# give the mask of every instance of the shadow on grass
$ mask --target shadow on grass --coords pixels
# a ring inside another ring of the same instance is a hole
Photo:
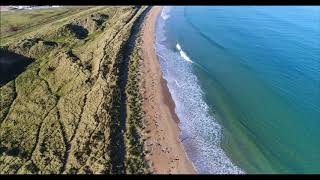
[[[126,90],[126,86],[128,79],[129,62],[130,54],[132,53],[138,33],[139,33],[144,17],[151,8],[149,6],[140,16],[137,20],[135,20],[134,24],[131,30],[130,35],[126,42],[124,42],[124,46],[120,50],[117,56],[119,61],[118,68],[120,69],[119,74],[118,91],[114,95],[114,99],[116,99],[113,104],[113,112],[111,113],[113,118],[111,123],[110,130],[111,128],[110,138],[111,150],[110,155],[112,168],[111,169],[111,173],[116,174],[122,174],[126,172],[125,162],[126,148],[124,137],[124,134],[126,130],[127,108],[127,98],[125,90]],[[135,14],[139,11],[137,10]]]
[[[26,67],[31,63],[34,61],[32,59],[15,53],[6,49],[2,48],[0,48],[0,86],[1,86],[14,79],[20,74],[25,71]]]
[[[67,30],[74,34],[75,37],[79,39],[84,39],[88,36],[88,32],[89,33],[87,29],[82,26],[75,24],[67,24],[66,26]]]

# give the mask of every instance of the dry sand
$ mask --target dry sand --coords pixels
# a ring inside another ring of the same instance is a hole
[[[179,120],[175,112],[175,105],[162,74],[154,46],[155,36],[155,26],[157,17],[162,8],[157,6],[152,8],[146,17],[143,25],[142,36],[142,49],[143,63],[142,67],[143,71],[143,97],[144,99],[143,108],[145,112],[145,123],[147,135],[147,139],[145,145],[145,149],[150,152],[146,159],[150,162],[152,172],[158,174],[170,173],[171,174],[195,174],[196,172],[191,162],[187,157],[182,144],[180,141],[180,130],[178,126]]]

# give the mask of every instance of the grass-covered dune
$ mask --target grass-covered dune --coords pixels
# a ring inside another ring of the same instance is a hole
[[[144,159],[145,153],[143,149],[143,114],[141,104],[142,98],[139,90],[140,76],[139,68],[141,59],[139,53],[139,33],[141,23],[148,10],[147,7],[99,7],[57,8],[53,10],[43,10],[25,11],[17,13],[11,12],[1,13],[1,31],[0,46],[1,50],[32,59],[32,63],[26,66],[25,70],[0,86],[0,174],[32,173],[149,173],[148,163]],[[3,54],[0,63],[11,60]],[[27,17],[22,20],[19,16]]]

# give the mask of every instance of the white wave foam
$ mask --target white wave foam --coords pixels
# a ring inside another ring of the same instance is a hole
[[[164,7],[161,12],[161,16],[163,20],[168,20],[166,19],[170,18],[169,11],[170,11],[170,7]]]
[[[180,51],[181,49],[181,47],[178,42],[176,45],[177,50]]]
[[[179,82],[178,84],[177,80],[174,80],[177,86],[180,87]]]
[[[176,48],[179,52],[174,51],[166,46],[167,42],[161,41],[165,31],[163,24],[160,24],[156,30],[156,51],[159,56],[160,64],[162,70],[163,76],[167,81],[167,85],[174,101],[176,105],[175,111],[177,114],[180,120],[179,126],[181,130],[181,139],[183,136],[183,144],[187,153],[188,157],[192,162],[194,166],[199,173],[235,174],[244,173],[241,169],[234,165],[220,146],[222,135],[222,131],[221,127],[212,116],[209,115],[209,107],[203,99],[203,93],[200,87],[196,76],[193,74],[191,60],[181,48],[180,44],[176,44]]]
[[[181,47],[178,42],[176,45],[176,47],[179,52],[181,57],[188,62],[193,63],[193,62],[181,48]]]

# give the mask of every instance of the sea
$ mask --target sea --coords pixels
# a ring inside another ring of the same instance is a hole
[[[167,81],[169,90],[176,105],[175,111],[180,119],[181,139],[187,154],[198,173],[237,174],[247,173],[251,174],[262,173],[320,173],[320,6],[169,6],[163,8],[157,19],[155,34],[156,38],[155,47],[164,77]]]

